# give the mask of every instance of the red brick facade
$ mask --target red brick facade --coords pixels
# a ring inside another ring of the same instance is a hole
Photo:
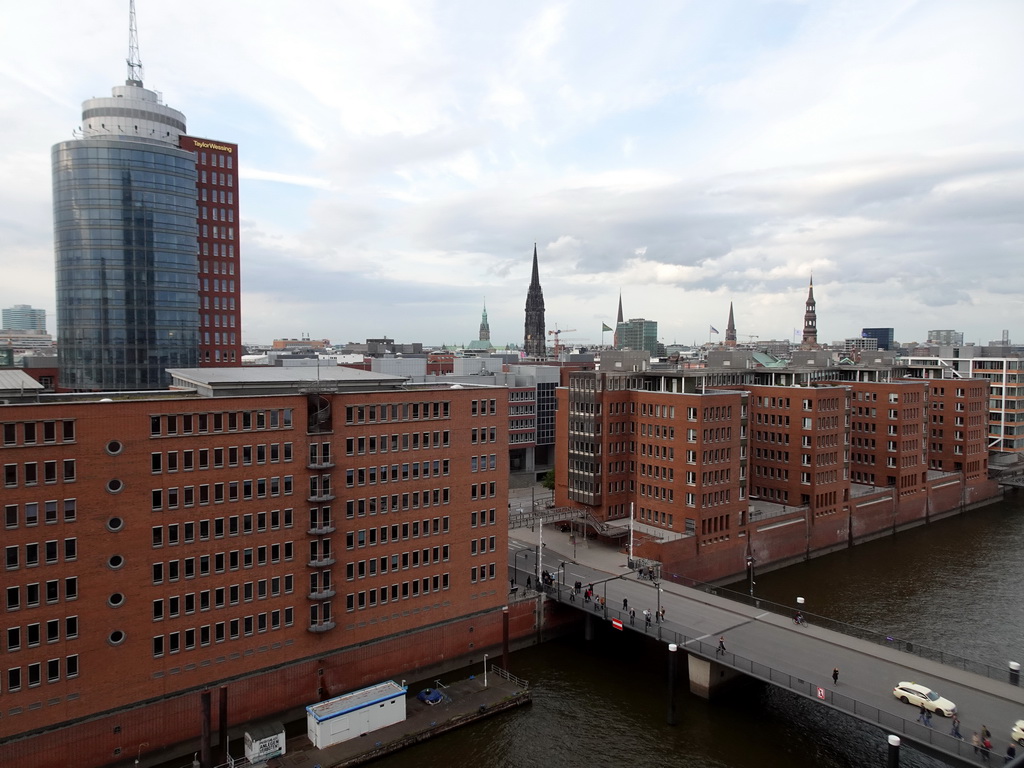
[[[5,522],[0,611],[4,611],[0,684],[0,765],[51,755],[50,764],[100,765],[194,737],[198,730],[198,691],[227,684],[232,723],[262,717],[390,677],[448,662],[501,642],[501,610],[507,595],[507,398],[493,389],[422,389],[251,397],[156,397],[108,402],[74,400],[0,407]]]
[[[183,135],[179,137],[179,146],[196,154],[197,200],[199,311],[199,365],[207,367],[240,366],[244,352],[241,337],[241,256],[237,144]]]
[[[705,389],[695,376],[650,372],[574,374],[559,393],[558,440],[567,444],[556,465],[556,505],[585,509],[599,521],[614,523],[634,510],[634,555],[661,562],[663,575],[715,581],[742,574],[750,558],[761,568],[841,547],[996,496],[999,490],[987,477],[984,425],[988,386],[982,381],[817,382],[812,386],[729,385],[720,390]]]

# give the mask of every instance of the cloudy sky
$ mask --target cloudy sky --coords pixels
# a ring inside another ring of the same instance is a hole
[[[404,341],[466,343],[475,337],[485,301],[495,343],[521,342],[533,247],[537,242],[548,329],[564,329],[563,341],[601,343],[601,322],[613,324],[620,291],[625,315],[656,320],[664,342],[707,342],[711,325],[723,332],[732,300],[740,338],[795,338],[813,272],[820,341],[856,336],[864,326],[893,326],[898,340],[923,340],[928,329],[957,329],[979,344],[999,338],[1003,329],[1021,343],[1024,239],[1024,4],[1016,0],[932,0],[613,2],[305,1],[293,4],[255,0],[137,0],[138,35],[146,85],[187,116],[189,134],[239,143],[244,341],[253,343],[306,334],[341,342],[385,335]],[[108,93],[127,76],[128,0],[9,2],[0,31],[0,98],[5,115],[0,152],[0,307],[22,302],[54,310],[50,149],[80,124],[82,100]]]

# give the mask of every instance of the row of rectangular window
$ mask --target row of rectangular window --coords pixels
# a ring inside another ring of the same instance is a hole
[[[347,406],[345,423],[349,424],[406,421],[412,420],[450,418],[450,401],[435,401],[430,402],[398,403],[360,406],[356,405]]]
[[[280,609],[200,626],[153,637],[153,657],[157,658],[210,645],[249,636],[256,634],[292,626],[294,622],[294,607]]]
[[[242,602],[250,602],[293,593],[293,574],[281,576],[236,584],[153,600],[152,617],[154,621],[176,618],[180,616],[238,605]]]
[[[496,551],[496,536],[482,537],[479,539],[472,539],[470,542],[470,552],[471,556],[475,556],[479,554],[483,554]]]
[[[417,480],[424,478],[449,476],[450,472],[450,459],[440,459],[390,465],[390,482]],[[384,465],[346,469],[346,487],[351,487],[376,484],[389,482],[388,464]]]
[[[42,543],[42,549],[39,542],[24,543],[24,567],[33,567],[40,565],[40,554],[42,554],[46,564],[58,564],[62,548],[65,562],[71,562],[77,560],[77,538],[63,539],[63,548],[60,540],[49,540]],[[23,566],[19,556],[20,548],[17,544],[5,547],[5,566],[7,570],[14,570]]]
[[[218,574],[240,569],[292,561],[294,557],[294,542],[285,542],[209,554],[169,561],[168,581],[177,581],[179,574],[179,561],[181,565],[181,571],[186,579],[207,576],[212,572]],[[163,546],[161,529],[153,528],[154,548]],[[154,580],[156,584],[156,565],[163,565],[157,562],[154,566]],[[177,541],[169,541],[168,544],[175,544]]]
[[[282,444],[277,443],[198,449],[187,449],[180,451],[179,463],[179,451],[155,452],[151,454],[151,473],[156,474],[164,472],[191,471],[195,469],[206,470],[212,467],[218,469],[225,467],[248,466],[254,463],[258,464],[286,462],[292,461],[293,445],[290,441]]]
[[[357,455],[383,453],[391,452],[448,447],[450,446],[450,430],[439,430],[431,432],[394,433],[388,434],[346,438],[346,455]]]
[[[496,508],[492,508],[489,510],[471,511],[471,527],[475,528],[479,526],[492,525],[496,524]]]
[[[179,581],[183,574],[186,579],[194,577],[197,572],[196,568],[198,564],[200,575],[206,575],[209,571],[203,571],[204,564],[199,558],[215,557],[215,555],[205,556],[152,563],[152,583],[156,586],[165,582],[172,583]],[[283,581],[285,594],[291,593],[293,580],[292,574],[270,577],[271,593],[277,595]],[[289,560],[293,559],[291,547],[293,543],[289,542]],[[213,563],[216,569],[217,563],[215,559]],[[226,553],[216,553],[222,555]],[[224,571],[214,571],[220,573]],[[207,560],[207,564],[211,561]]]
[[[209,174],[209,183],[213,185],[221,184],[229,187],[233,186],[233,174],[211,171]],[[200,184],[207,184],[207,170],[200,170]]]
[[[378,603],[385,604],[389,601],[389,592],[391,602],[436,592],[450,589],[450,574],[446,573],[421,578],[346,595],[346,610],[350,612],[376,606]]]
[[[188,414],[172,414],[151,416],[151,436],[202,434],[270,429],[292,429],[293,408],[269,410]]]
[[[211,320],[211,315],[207,313],[202,313],[200,326],[204,328],[211,328],[209,327],[220,328],[223,326],[225,328],[235,328],[237,323],[237,316],[232,314],[214,314],[212,323]],[[225,333],[221,335],[227,336],[229,334]]]
[[[262,478],[252,480],[221,482],[212,484],[213,492],[212,503],[231,502],[291,495],[293,491],[293,477],[288,475],[281,477]],[[166,502],[166,509],[176,509],[180,506],[191,507],[196,504],[205,505],[211,503],[210,484],[201,484],[197,486],[183,486],[179,495],[179,488],[152,489],[152,511],[163,510]],[[198,496],[194,493],[198,487]]]
[[[227,310],[234,311],[236,308],[236,300],[234,296],[228,297],[213,296],[213,309],[218,310]],[[203,298],[203,309],[208,310],[211,308],[210,296],[206,295]],[[209,272],[204,266],[203,272]],[[203,264],[205,265],[208,263],[204,261]]]
[[[492,470],[496,469],[497,454],[489,454],[491,455],[470,456],[470,466],[472,472]]]
[[[233,165],[233,155],[211,152],[209,154],[209,164],[213,167],[218,167],[232,169]],[[199,152],[199,161],[200,165],[207,165],[208,153],[204,150]]]
[[[260,478],[255,480],[231,481],[212,484],[213,490],[213,503],[225,502],[225,487],[227,491],[226,501],[233,502],[243,500],[291,495],[293,488],[293,477],[289,475],[280,477]],[[183,486],[179,495],[179,488],[152,489],[152,511],[158,511],[164,508],[166,491],[166,504],[168,509],[177,509],[179,504],[186,507],[194,506],[196,502],[195,486]],[[199,484],[198,504],[202,505],[210,503],[210,484]]]
[[[408,522],[346,532],[346,549],[351,549],[387,544],[389,540],[393,543],[433,535],[442,535],[450,532],[450,516],[443,516]]]
[[[493,497],[497,496],[496,489],[496,482],[492,482],[488,483],[470,484],[470,496],[471,500],[474,500]]]
[[[225,221],[234,222],[234,208],[222,208],[214,207],[211,209],[204,205],[200,207],[200,220],[207,220],[211,219],[210,212],[212,209],[212,220],[219,221]]]
[[[51,460],[40,462],[26,462],[22,465],[14,463],[4,465],[4,485],[8,488],[19,487],[19,466],[23,467],[23,486],[34,486],[40,483],[39,464],[43,464],[42,482],[46,484],[56,484],[60,478],[65,482],[74,482],[76,478],[76,459],[65,459],[60,462],[56,460]],[[62,464],[62,471],[58,474],[58,463]]]
[[[362,517],[367,515],[386,514],[390,512],[404,511],[446,505],[450,502],[450,490],[447,486],[445,488],[402,493],[346,500],[346,518]]]
[[[23,685],[29,688],[41,686],[43,670],[42,662],[37,662],[21,667],[15,667],[7,669],[6,682],[6,691],[12,693],[21,690]],[[61,672],[61,659],[57,658],[46,661],[46,683],[57,683],[62,679]],[[70,679],[79,676],[79,659],[77,653],[64,658],[64,671],[63,679]]]
[[[230,205],[234,205],[233,195],[233,191],[229,190],[225,193],[225,190],[208,189],[207,187],[202,187],[200,191],[202,201],[210,201]]]
[[[473,566],[470,570],[470,579],[471,583],[476,583],[479,581],[491,580],[496,578],[496,563],[491,563],[487,565]]]
[[[48,604],[58,603],[61,598],[60,593],[61,579],[56,579],[40,583],[36,582],[18,586],[11,586],[6,588],[6,611],[19,611],[22,607],[29,608],[40,606],[45,589],[45,597]],[[76,600],[78,596],[78,577],[65,577],[63,581],[64,601]]]
[[[284,528],[289,530],[293,525],[293,509],[287,508],[283,510],[274,510],[215,518],[211,520],[188,521],[166,525],[168,542],[173,536],[174,544],[179,542],[178,532],[180,527],[180,542],[190,544],[197,540],[206,541],[212,538],[222,538],[226,535],[236,536],[240,533],[248,535],[254,532],[261,533],[269,530],[274,531]],[[155,526],[153,536],[154,544],[158,539],[163,540],[163,535],[155,532],[165,526]]]
[[[233,243],[228,243],[222,244],[218,243],[214,243],[212,252],[214,257],[227,258],[234,258],[235,254],[235,247]],[[202,256],[211,256],[210,243],[206,241],[202,241]],[[208,270],[202,270],[205,272]]]
[[[366,560],[350,561],[346,563],[346,580],[351,581],[355,579],[371,578],[390,572],[396,572],[413,568],[425,567],[449,561],[450,557],[450,545],[439,545],[398,553],[394,553]]]
[[[7,422],[2,425],[3,445],[8,447],[22,445],[55,444],[59,441],[63,443],[75,442],[75,422],[71,420],[54,421],[39,422],[32,421],[20,422]]]
[[[473,444],[491,442],[497,442],[497,428],[493,426],[490,427],[476,428],[471,429],[471,443]]]
[[[26,648],[38,647],[44,643],[50,644],[62,641],[62,627],[64,640],[77,639],[79,632],[79,625],[78,616],[68,616],[61,619],[51,619],[44,622],[36,622],[23,626],[11,626],[6,629],[5,638],[7,652],[14,652]]]
[[[72,522],[76,520],[77,512],[77,499],[63,499],[61,500],[49,500],[42,502],[43,518],[40,518],[40,502],[27,502],[22,505],[16,504],[5,504],[5,528],[10,529],[17,528],[22,525],[29,527],[35,526],[42,522],[49,524],[55,524],[61,521],[66,522]]]

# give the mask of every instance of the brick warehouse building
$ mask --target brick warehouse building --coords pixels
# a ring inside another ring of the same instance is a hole
[[[5,624],[0,675],[0,764],[103,765],[194,738],[199,730],[199,694],[210,687],[227,686],[230,724],[236,725],[389,678],[468,659],[501,641],[507,570],[507,395],[502,388],[407,386],[402,378],[342,368],[322,369],[314,381],[301,381],[302,369],[203,369],[171,371],[177,391],[115,396],[56,395],[37,403],[0,406],[5,509],[3,590]],[[513,632],[529,632],[534,616],[513,614]]]
[[[761,567],[776,566],[843,547],[998,497],[998,487],[988,479],[984,421],[988,397],[986,382],[904,380],[894,368],[830,370],[793,367],[784,369],[602,372],[574,372],[559,393],[558,439],[568,444],[556,467],[556,505],[585,510],[605,535],[625,543],[632,508],[634,555],[660,562],[665,576],[717,581],[742,575],[750,559]]]

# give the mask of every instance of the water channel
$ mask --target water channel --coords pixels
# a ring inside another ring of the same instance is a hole
[[[448,765],[500,768],[543,766],[677,766],[688,768],[881,768],[886,762],[885,733],[790,693],[766,686],[752,686],[745,694],[707,703],[681,689],[677,696],[678,726],[666,726],[664,653],[637,636],[617,634],[589,644],[576,635],[513,654],[513,673],[532,682],[533,705],[450,734],[375,763],[382,768],[414,768]],[[1009,660],[1024,662],[1024,551],[1024,493],[1017,491],[992,506],[771,573],[756,574],[755,594],[788,605],[803,596],[807,611],[895,635],[1005,667]],[[911,768],[936,768],[944,764],[904,746],[900,766]],[[992,764],[1000,763],[1012,723],[991,724],[996,752]]]

